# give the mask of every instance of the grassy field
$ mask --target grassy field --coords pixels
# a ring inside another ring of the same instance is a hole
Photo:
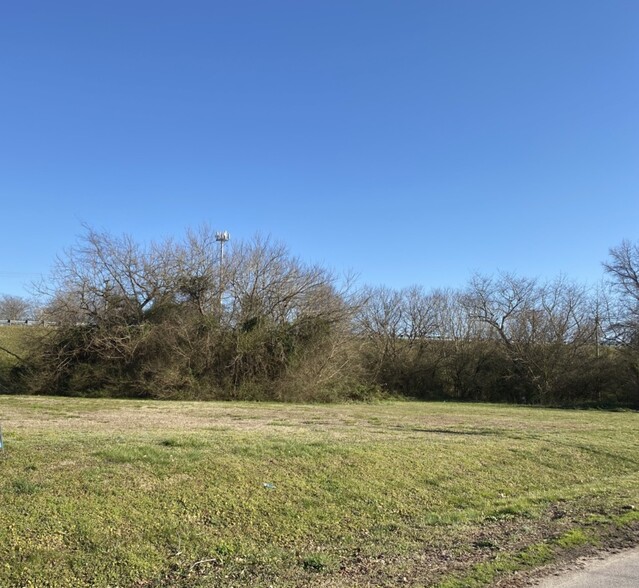
[[[19,326],[0,326],[0,393],[6,393],[11,391],[10,370],[19,363],[18,357],[24,358],[33,344],[34,339],[41,336],[47,332],[44,328],[31,326]]]
[[[224,403],[175,403],[12,396],[0,397],[0,414],[7,448],[0,458],[0,586],[66,587],[343,586],[457,586],[516,585],[516,573],[551,561],[562,551],[602,542],[611,534],[637,531],[639,522],[639,448],[639,414],[566,411],[497,406],[400,402],[394,403],[318,406]]]
[[[11,353],[22,356],[28,349],[33,336],[42,333],[42,328],[38,327],[12,326],[0,326],[0,367],[11,366],[16,363],[16,358]]]

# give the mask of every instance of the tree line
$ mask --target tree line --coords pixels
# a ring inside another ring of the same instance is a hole
[[[29,349],[12,373],[12,390],[32,393],[202,399],[253,399],[323,401],[397,395],[416,398],[564,405],[639,406],[639,244],[624,241],[611,249],[603,266],[606,279],[594,290],[562,276],[548,282],[507,273],[472,276],[464,288],[426,290],[419,285],[397,290],[385,286],[361,287],[351,278],[338,276],[324,267],[302,261],[281,244],[262,237],[231,244],[223,257],[210,227],[187,231],[183,239],[141,244],[129,236],[115,236],[86,227],[83,237],[56,259],[50,278],[39,287],[41,316],[57,325],[34,333]]]

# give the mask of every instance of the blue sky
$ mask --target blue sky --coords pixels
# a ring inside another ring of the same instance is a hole
[[[503,270],[544,278],[563,273],[585,283],[598,280],[608,249],[624,239],[639,240],[639,3],[634,0],[517,1],[435,0],[182,1],[34,2],[6,2],[0,11],[0,200],[2,207],[0,293],[25,294],[24,283],[49,270],[56,254],[74,242],[84,223],[115,234],[128,233],[143,241],[182,234],[185,228],[207,223],[240,239],[262,232],[284,242],[303,259],[359,273],[361,282],[399,287],[417,283],[430,287],[462,286],[473,271],[488,273]]]

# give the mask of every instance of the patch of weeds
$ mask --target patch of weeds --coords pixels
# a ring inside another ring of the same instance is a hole
[[[231,556],[235,554],[236,550],[234,546],[224,541],[222,541],[215,546],[215,551],[219,556],[226,557]]]
[[[516,554],[507,554],[497,557],[491,561],[477,564],[471,568],[470,572],[464,575],[450,577],[437,584],[437,588],[480,588],[491,585],[499,575],[543,565],[553,558],[554,552],[546,543],[535,544]]]
[[[563,548],[571,548],[594,543],[594,538],[590,535],[580,528],[575,528],[561,535],[555,542],[558,545]]]
[[[181,437],[179,438],[171,437],[169,438],[161,439],[158,444],[161,446],[166,447],[184,448],[197,449],[202,448],[207,446],[206,441],[200,438],[190,437]]]
[[[334,563],[332,558],[326,554],[318,553],[313,553],[302,558],[302,567],[307,571],[318,573],[328,571]]]
[[[544,543],[540,543],[532,545],[514,556],[517,562],[521,564],[521,565],[515,569],[529,568],[542,565],[550,561],[553,557],[553,551],[551,547]]]
[[[498,549],[498,546],[492,541],[488,539],[479,539],[473,543],[473,546],[477,548],[492,549],[490,550],[497,549]]]
[[[622,515],[612,518],[614,522],[619,525],[627,525],[639,521],[639,511],[634,510],[630,510]]]
[[[15,493],[21,495],[29,495],[34,494],[39,491],[40,487],[39,485],[28,480],[20,478],[22,479],[17,479],[12,482],[12,487]]]
[[[485,518],[488,520],[510,520],[519,517],[530,517],[531,514],[525,506],[521,504],[511,504],[497,509]]]
[[[606,524],[612,522],[611,516],[600,514],[593,514],[588,516],[585,522],[585,525],[599,525]]]
[[[159,442],[159,445],[166,447],[178,447],[182,446],[182,443],[178,440],[174,438],[167,438],[169,439],[164,439]]]

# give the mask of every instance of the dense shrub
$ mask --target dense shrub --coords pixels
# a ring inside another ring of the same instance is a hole
[[[144,246],[127,237],[117,238],[91,230],[57,262],[48,286],[45,318],[55,326],[39,330],[21,356],[3,350],[11,364],[0,365],[0,391],[24,390],[37,393],[123,396],[168,399],[226,399],[302,401],[366,400],[392,394],[414,398],[558,405],[639,406],[639,265],[639,248],[627,243],[611,251],[612,261],[605,266],[612,277],[611,287],[596,294],[562,277],[545,283],[512,275],[473,276],[464,291],[438,290],[427,292],[417,286],[399,290],[383,287],[354,290],[321,267],[300,262],[282,246],[260,238],[237,244],[222,258],[213,234],[206,228],[188,234],[182,243],[168,241]]]

